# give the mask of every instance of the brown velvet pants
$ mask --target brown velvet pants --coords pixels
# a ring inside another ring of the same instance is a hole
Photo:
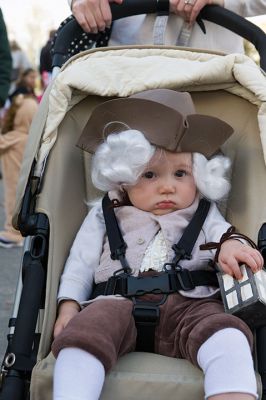
[[[170,294],[165,303],[160,306],[160,319],[155,331],[155,352],[167,356],[187,359],[197,366],[197,354],[200,346],[214,333],[225,328],[231,327],[241,330],[246,336],[252,348],[253,342],[253,335],[247,325],[237,317],[224,313],[223,305],[220,300],[207,298],[201,299],[193,299],[177,294]],[[133,304],[131,300],[111,299],[99,299],[89,305],[73,318],[52,344],[52,351],[56,358],[61,349],[68,347],[75,347],[80,348],[92,354],[102,362],[107,372],[114,366],[119,357],[135,349],[137,332],[132,312]],[[158,301],[158,295],[144,295],[145,299],[152,301]]]

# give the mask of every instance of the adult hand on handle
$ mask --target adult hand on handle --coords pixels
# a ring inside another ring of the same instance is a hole
[[[109,2],[110,3],[115,2],[113,3],[122,4],[123,0],[72,0],[72,4],[71,6],[73,14],[77,20],[79,24],[85,32],[94,33],[98,33],[98,31],[104,31],[106,27],[110,27],[112,20],[112,16]]]
[[[122,4],[123,0],[72,0],[71,8],[73,14],[84,31],[91,33],[98,33],[98,31],[103,31],[112,24],[112,15],[110,7],[110,3]],[[205,5],[214,4],[224,6],[224,0],[169,0],[170,6],[170,12],[174,13],[180,16],[192,26],[201,10]]]
[[[203,7],[214,4],[217,5],[224,7],[224,0],[170,0],[170,12],[174,13],[180,16],[187,22],[191,25],[196,21],[196,19]]]

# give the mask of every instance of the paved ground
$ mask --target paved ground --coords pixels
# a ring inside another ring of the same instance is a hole
[[[20,267],[20,262],[22,255],[22,249],[20,248],[5,249],[0,247],[0,365],[3,359],[6,348],[7,342],[6,336],[9,331],[8,326],[8,322],[13,310],[13,306],[16,290],[19,275]],[[4,219],[3,196],[3,187],[2,180],[0,180],[0,230],[3,229]]]

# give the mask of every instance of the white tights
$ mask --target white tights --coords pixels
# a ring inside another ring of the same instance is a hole
[[[244,334],[238,330],[233,328],[226,328],[215,333],[201,346],[198,352],[198,362],[205,375],[205,379],[204,386],[206,399],[211,396],[223,393],[247,393],[252,395],[257,399],[257,390],[252,358],[249,346],[246,338]],[[66,348],[61,350],[55,364],[54,379],[54,391],[53,400],[99,400],[105,377],[105,372],[102,363],[92,355],[83,350],[76,348]]]
[[[83,350],[76,348],[66,348],[61,350],[56,361],[54,373],[54,377],[53,400],[98,400],[100,396],[105,376],[104,368],[101,362],[91,354]]]
[[[198,352],[197,360],[205,375],[204,386],[206,400],[211,396],[224,393],[246,393],[254,396],[255,400],[257,397],[257,388],[252,357],[249,345],[245,335],[240,331],[234,328],[227,328],[219,331],[212,335],[200,348]]]

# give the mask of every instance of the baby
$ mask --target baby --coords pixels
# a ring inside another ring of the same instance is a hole
[[[201,368],[205,374],[205,395],[207,399],[254,399],[257,395],[256,383],[251,353],[252,333],[244,322],[236,317],[225,313],[218,289],[213,281],[203,282],[187,287],[179,283],[184,269],[190,277],[199,277],[215,271],[213,260],[217,260],[222,271],[240,279],[241,275],[239,264],[246,263],[254,273],[263,267],[263,258],[250,240],[251,246],[235,233],[219,212],[215,202],[227,195],[230,187],[225,175],[230,165],[228,158],[216,154],[233,131],[229,125],[214,117],[196,114],[190,94],[163,89],[157,89],[137,94],[125,99],[111,100],[95,107],[78,145],[93,154],[92,181],[97,188],[107,191],[111,205],[103,210],[99,201],[90,211],[83,223],[72,246],[60,284],[58,317],[55,326],[52,350],[57,358],[54,379],[54,400],[65,399],[94,400],[99,399],[105,375],[114,365],[119,357],[134,350],[139,340],[134,319],[134,307],[139,301],[152,303],[160,316],[153,336],[148,330],[146,343],[154,342],[154,352],[167,356],[185,358]],[[117,277],[121,270],[127,283],[135,277],[163,276],[171,271],[176,278],[177,291],[155,289],[141,296],[129,295],[122,289],[108,290],[111,280]],[[195,215],[202,211],[202,198],[208,206],[194,244],[191,254],[178,253],[176,243],[182,240]],[[112,235],[107,234],[107,217],[110,213],[114,215],[126,246],[126,253],[116,257],[112,252]],[[208,242],[216,242],[216,250]],[[72,388],[73,378],[77,384]],[[78,365],[77,372],[72,365]]]

